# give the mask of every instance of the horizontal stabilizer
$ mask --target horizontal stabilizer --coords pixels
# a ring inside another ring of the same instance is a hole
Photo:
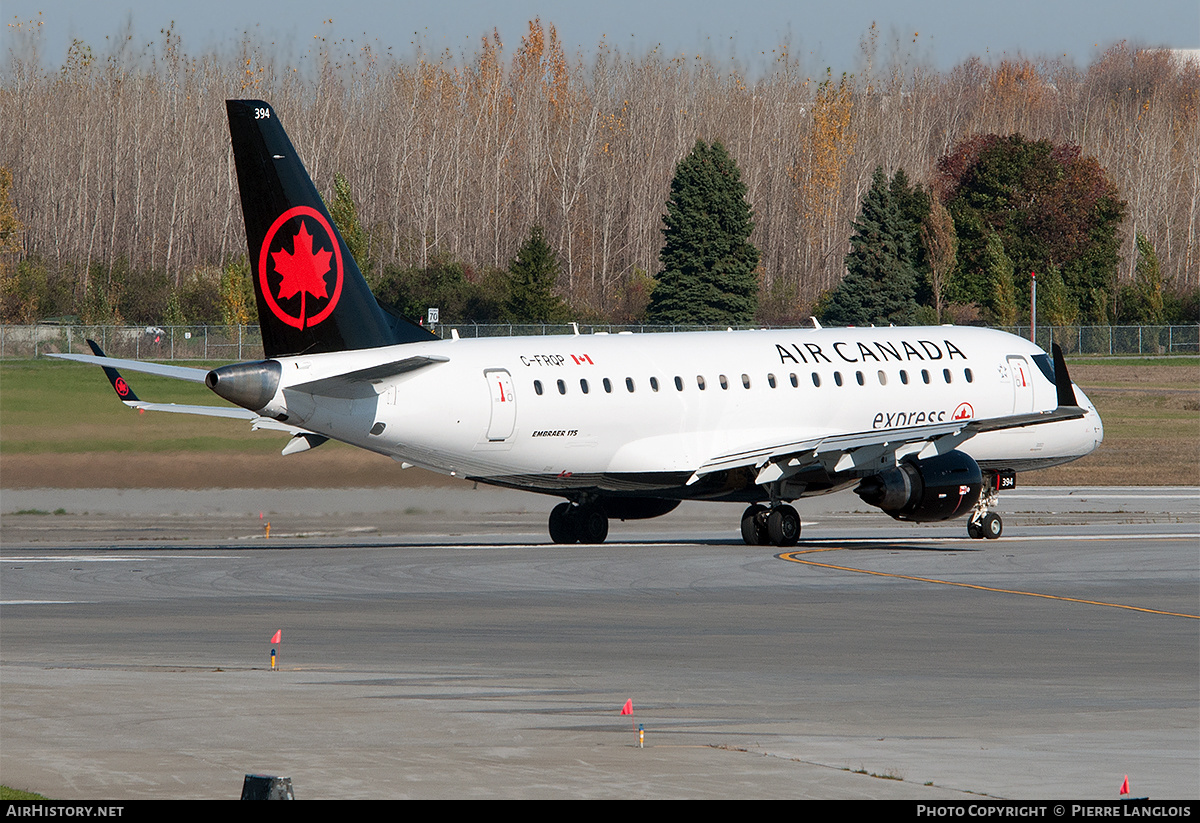
[[[191,382],[204,383],[208,370],[149,362],[88,355],[60,353],[46,355],[54,358],[84,363],[109,368],[116,368],[168,377]]]
[[[126,405],[140,410],[149,411],[188,414],[227,418],[253,420],[259,416],[255,413],[242,408],[222,406],[194,405],[188,405],[168,403],[153,403],[140,401],[136,402],[126,401]]]

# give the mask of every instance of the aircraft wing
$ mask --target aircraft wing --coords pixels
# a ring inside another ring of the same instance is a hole
[[[787,442],[762,442],[712,457],[700,466],[686,483],[690,486],[706,474],[738,468],[755,468],[758,472],[755,483],[764,484],[787,477],[813,465],[821,464],[831,473],[885,467],[894,463],[899,451],[929,456],[950,451],[976,434],[1082,418],[1087,413],[1077,402],[1060,348],[1055,344],[1053,350],[1058,407],[1050,411],[1026,413],[983,419],[964,419],[914,426],[818,436]]]
[[[852,462],[841,470],[853,468],[869,450],[876,460],[886,451],[891,452],[911,443],[926,441],[960,432],[968,421],[932,425],[821,436],[787,442],[766,443],[714,456],[701,465],[688,481],[690,485],[709,473],[739,468],[752,467],[759,470],[758,483],[770,482],[814,463],[833,461],[836,466],[858,453],[860,460]]]

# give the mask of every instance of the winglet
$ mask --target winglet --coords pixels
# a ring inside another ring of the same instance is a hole
[[[102,365],[103,372],[109,380],[114,390],[122,401],[129,403],[137,403],[139,399],[125,380],[115,368]],[[94,340],[88,339],[86,341],[93,352],[98,357],[106,357],[100,346]]]
[[[1072,386],[1072,382],[1067,370],[1062,351],[1058,344],[1053,343],[1052,347],[1055,381],[1057,392],[1058,407],[1077,407],[1078,403]]]

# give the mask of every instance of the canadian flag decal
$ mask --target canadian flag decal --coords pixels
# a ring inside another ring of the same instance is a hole
[[[589,364],[594,365],[594,364],[589,355],[585,354],[580,355],[576,355],[572,354],[571,356],[573,360],[577,365],[581,365],[585,363]]]

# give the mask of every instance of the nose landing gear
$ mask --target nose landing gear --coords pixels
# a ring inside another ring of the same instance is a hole
[[[995,539],[1001,536],[1003,528],[1001,517],[990,510],[998,504],[999,489],[1015,489],[1015,472],[1003,471],[985,474],[985,483],[979,500],[969,516],[967,527],[968,535],[973,539]]]

